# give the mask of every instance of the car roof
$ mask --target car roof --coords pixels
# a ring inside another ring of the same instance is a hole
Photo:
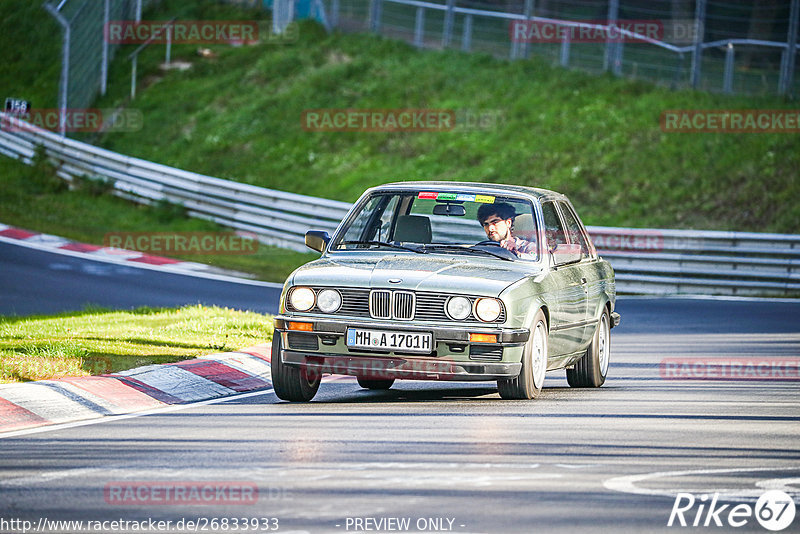
[[[566,200],[566,196],[557,192],[545,189],[517,185],[475,182],[437,181],[406,181],[404,182],[394,182],[385,184],[372,188],[373,191],[378,191],[386,189],[393,190],[405,188],[413,189],[432,190],[443,190],[457,188],[466,192],[485,193],[485,192],[502,193],[523,193],[541,199],[553,199]]]

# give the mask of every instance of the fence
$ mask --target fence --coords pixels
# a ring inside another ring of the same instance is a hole
[[[741,1],[725,0],[651,0],[647,2],[628,0],[309,0],[301,14],[296,8],[297,0],[219,0],[250,7],[271,5],[274,9],[273,32],[280,33],[295,16],[314,16],[330,30],[369,31],[406,40],[421,48],[459,48],[465,51],[480,51],[514,59],[526,58],[535,53],[563,66],[595,71],[607,70],[619,75],[645,79],[673,86],[743,94],[766,93],[797,95],[800,83],[795,73],[798,69],[798,27],[800,23],[800,0]],[[61,111],[60,135],[65,136],[66,109],[87,109],[98,95],[106,92],[109,63],[118,47],[104,40],[104,26],[111,20],[141,20],[142,11],[156,0],[51,0],[43,5],[63,28],[62,59],[58,104]],[[592,29],[618,33],[621,38],[602,38],[595,42],[574,42],[567,30],[554,42],[520,42],[512,29],[511,23],[542,24],[561,29]],[[653,38],[625,29],[626,22],[655,22],[661,26],[660,38]]]
[[[798,69],[798,26],[800,19],[800,0],[743,1],[699,0],[652,0],[648,2],[617,0],[324,0],[331,24],[342,31],[370,31],[389,37],[403,39],[421,48],[449,48],[482,52],[512,59],[526,58],[533,54],[543,56],[562,66],[594,71],[610,71],[617,75],[645,79],[674,87],[691,87],[704,90],[746,94],[797,94],[800,84],[795,74]],[[526,28],[587,29],[602,37],[591,42],[573,42],[577,31],[561,31],[556,39],[515,39],[512,23],[521,23]],[[627,23],[653,22],[659,27],[655,38],[626,29]]]
[[[49,159],[56,164],[58,175],[69,181],[83,175],[113,181],[115,195],[140,203],[149,204],[162,200],[183,204],[191,215],[216,222],[224,226],[256,233],[262,242],[300,251],[305,250],[304,233],[310,229],[333,231],[351,206],[347,203],[271,190],[189,172],[127,156],[61,137],[53,133],[27,126],[11,131],[0,130],[0,154],[31,163],[37,146],[43,146]],[[767,295],[800,297],[800,235],[589,227],[590,232],[601,254],[610,260],[616,271],[619,291],[653,294],[687,294]],[[4,121],[19,122],[10,116],[0,113]]]
[[[56,3],[45,3],[44,8],[56,19],[63,29],[62,54],[62,67],[59,86],[58,106],[61,111],[59,132],[64,136],[66,131],[67,109],[85,109],[90,107],[98,93],[106,94],[109,64],[118,46],[107,43],[104,31],[107,23],[112,20],[132,19],[141,20],[142,9],[146,8],[154,0],[60,0]]]

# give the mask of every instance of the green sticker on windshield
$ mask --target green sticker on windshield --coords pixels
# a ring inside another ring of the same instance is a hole
[[[453,193],[439,193],[437,197],[437,200],[455,200],[457,199],[457,195]]]

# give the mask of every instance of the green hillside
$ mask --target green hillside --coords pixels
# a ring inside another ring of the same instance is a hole
[[[796,104],[775,98],[732,97],[688,91],[675,91],[645,83],[564,70],[537,60],[510,62],[452,51],[419,51],[405,44],[368,35],[328,35],[314,23],[303,23],[295,44],[241,47],[211,46],[218,57],[205,60],[196,54],[196,46],[184,46],[175,52],[193,66],[186,72],[171,72],[149,86],[131,106],[141,109],[146,120],[143,132],[109,135],[102,143],[113,150],[200,172],[282,190],[353,201],[365,187],[394,180],[460,180],[514,183],[552,188],[570,196],[588,224],[791,232],[800,230],[800,209],[794,199],[800,198],[800,136],[793,134],[662,133],[659,124],[661,111],[671,109],[796,108]],[[302,111],[321,108],[433,108],[501,117],[495,124],[483,129],[419,133],[341,132],[308,132],[301,126]]]

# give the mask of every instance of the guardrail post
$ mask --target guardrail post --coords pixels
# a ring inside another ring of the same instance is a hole
[[[681,84],[681,77],[684,71],[685,57],[683,52],[678,52],[678,65],[675,71],[671,85],[671,89],[677,89]]]
[[[330,17],[330,23],[332,28],[338,27],[340,8],[340,0],[332,0],[331,4]]]
[[[172,26],[168,25],[166,29],[167,33],[167,40],[166,47],[165,62],[167,67],[169,67],[171,59],[172,35]]]
[[[607,36],[603,70],[607,71],[611,69],[614,63],[616,53],[615,50],[615,43],[611,34],[611,27],[617,27],[617,23],[619,7],[619,0],[610,0],[606,24],[608,28],[608,34]],[[616,33],[619,39],[620,36],[618,29]]]
[[[369,21],[370,31],[379,35],[380,31],[380,24],[382,5],[382,0],[370,0]]]
[[[695,23],[697,24],[693,46],[692,61],[692,67],[690,81],[692,88],[697,88],[701,79],[702,46],[704,35],[706,11],[706,0],[696,0],[696,6]]]
[[[518,44],[515,39],[511,39],[509,54],[509,59],[514,61],[517,57],[518,53]]]
[[[790,11],[789,28],[788,33],[787,46],[782,55],[781,69],[779,83],[779,94],[784,95],[790,92],[793,85],[794,72],[797,52],[798,26],[800,23],[800,0],[792,0]]]
[[[525,0],[524,8],[523,13],[529,25],[533,16],[535,5],[534,0]],[[531,46],[529,42],[525,41],[522,46],[522,55],[525,59],[529,58]]]
[[[424,45],[424,19],[425,15],[424,8],[420,6],[416,8],[415,22],[414,45],[419,48],[422,48]]]
[[[727,46],[724,70],[723,92],[730,94],[733,92],[734,61],[734,48],[733,44],[729,42]]]
[[[569,63],[570,51],[570,44],[571,44],[569,31],[562,32],[563,33],[560,51],[560,65],[563,67],[568,67]]]
[[[612,66],[612,72],[617,76],[621,76],[622,74],[623,57],[624,47],[624,41],[621,36],[621,40],[615,44],[614,53],[614,58]]]
[[[452,37],[452,33],[454,22],[454,14],[455,0],[447,0],[444,22],[442,41],[442,48],[446,48],[450,45]]]
[[[137,65],[138,55],[133,57],[132,61],[131,84],[131,100],[135,99],[136,93],[136,87]]]
[[[100,91],[103,96],[106,94],[107,90],[108,66],[109,58],[108,30],[110,19],[110,0],[104,0],[104,19],[103,34],[102,49],[101,72],[101,86]]]
[[[462,35],[462,42],[461,47],[462,51],[467,52],[470,50],[471,46],[472,28],[473,18],[471,14],[466,14],[464,21]]]
[[[62,46],[62,67],[59,86],[59,134],[65,138],[66,126],[66,116],[68,93],[71,37],[70,24],[57,9],[46,3],[44,6],[62,26],[64,30]]]
[[[282,33],[280,26],[281,22],[281,16],[282,6],[283,0],[274,0],[272,6],[272,30],[273,34],[278,35]]]

